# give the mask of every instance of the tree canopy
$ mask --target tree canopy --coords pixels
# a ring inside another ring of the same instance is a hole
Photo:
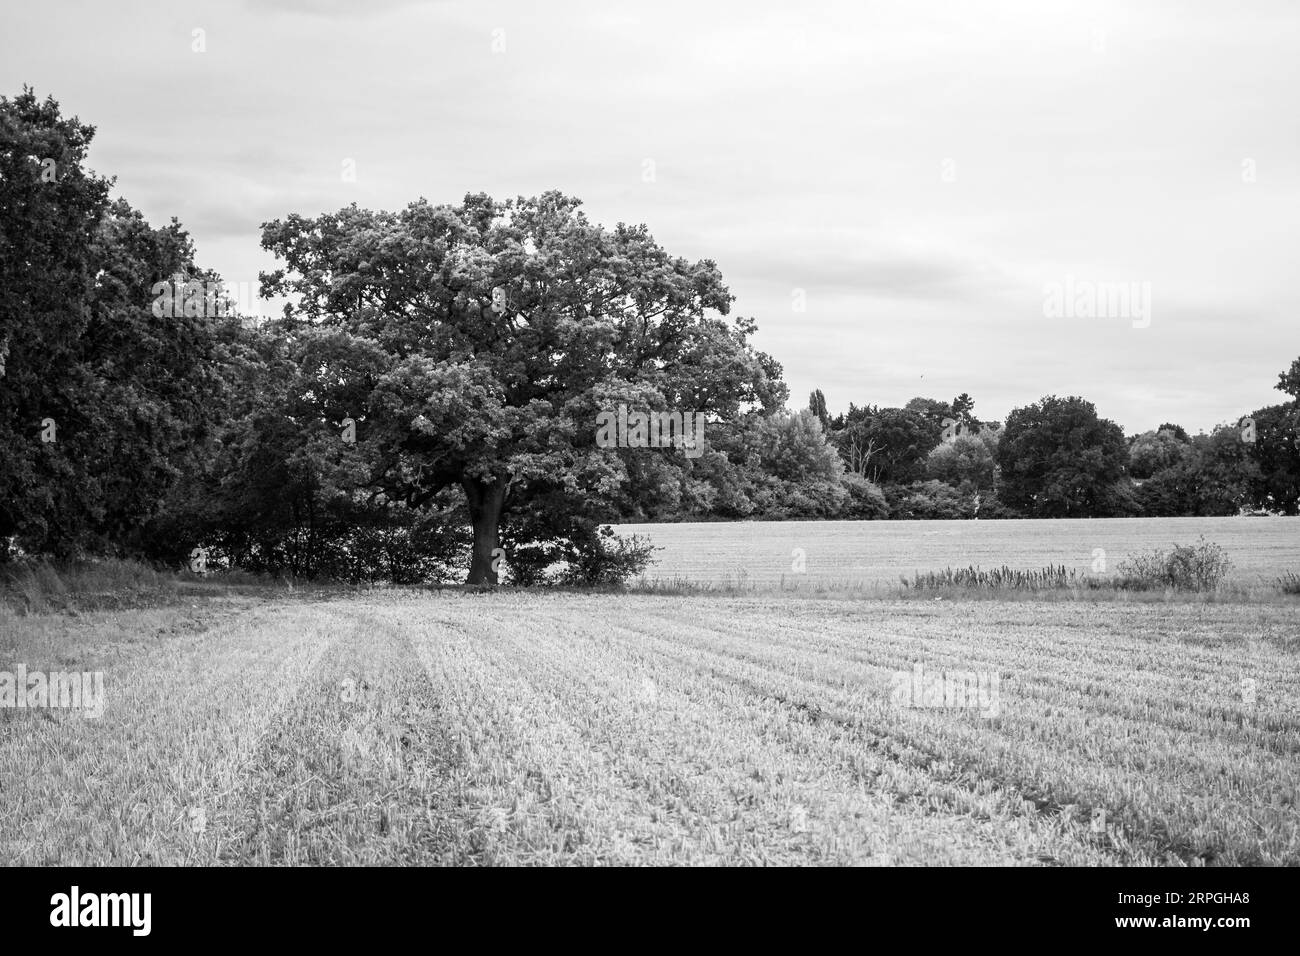
[[[305,398],[317,419],[341,428],[345,416],[360,422],[356,447],[370,467],[369,484],[389,498],[417,507],[450,485],[463,488],[475,534],[467,584],[495,583],[501,522],[530,500],[547,500],[549,534],[590,539],[595,525],[587,516],[607,505],[631,475],[625,461],[636,449],[599,447],[595,441],[597,415],[625,408],[701,414],[708,424],[734,422],[749,408],[778,409],[788,396],[775,361],[750,347],[752,320],[724,321],[733,300],[713,260],[690,262],[662,250],[644,226],[591,224],[573,198],[553,191],[539,197],[500,201],[478,193],[453,206],[419,200],[397,214],[348,208],[310,220],[294,215],[265,225],[262,245],[285,261],[285,268],[263,276],[264,292],[295,297],[285,311],[316,374]],[[688,456],[660,453],[660,468],[690,469]]]
[[[1099,418],[1092,403],[1078,397],[1061,398],[1049,396],[1034,404],[1011,411],[999,442],[998,461],[1002,476],[1001,499],[1032,517],[1117,516],[1132,511],[1126,485],[1128,453],[1121,428],[1113,422]]]

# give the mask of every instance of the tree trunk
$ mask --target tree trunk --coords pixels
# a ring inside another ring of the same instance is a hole
[[[466,585],[497,585],[498,573],[493,564],[499,544],[499,524],[508,483],[503,479],[491,483],[467,478],[462,484],[467,495],[469,511],[473,528],[473,547]]]

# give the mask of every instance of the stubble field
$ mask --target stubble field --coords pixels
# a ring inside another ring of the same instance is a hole
[[[1233,563],[1231,579],[1248,587],[1269,581],[1287,569],[1300,571],[1300,517],[1213,517],[1203,518],[1049,519],[1010,520],[818,521],[649,524],[617,526],[620,535],[641,534],[661,549],[646,577],[656,580],[682,580],[698,584],[817,586],[898,586],[900,576],[951,566],[1007,566],[1033,571],[1051,565],[1089,573],[1112,573],[1123,558],[1141,551],[1195,543],[1200,536],[1222,546]]]
[[[1300,708],[1297,603],[970,602],[905,600],[812,600],[784,595],[746,597],[388,591],[329,599],[214,597],[194,607],[0,618],[0,660],[51,669],[103,671],[106,703],[99,720],[68,711],[0,709],[0,864],[562,864],[573,863],[1169,865],[1300,864]],[[913,674],[918,663],[927,671],[996,677],[996,706],[905,706],[895,674]]]

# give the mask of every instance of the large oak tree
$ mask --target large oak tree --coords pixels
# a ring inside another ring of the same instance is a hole
[[[656,243],[644,225],[605,227],[588,221],[576,199],[555,192],[503,202],[475,193],[457,205],[434,205],[422,199],[395,213],[350,207],[314,218],[293,215],[264,225],[263,246],[284,260],[284,267],[262,277],[264,294],[290,296],[284,315],[303,343],[319,340],[310,397],[320,418],[341,428],[345,417],[356,422],[356,449],[371,463],[370,483],[377,493],[419,508],[450,486],[462,489],[474,529],[467,584],[496,584],[503,521],[545,528],[550,535],[586,527],[628,481],[631,456],[655,455],[658,472],[697,467],[680,449],[601,448],[596,445],[596,415],[617,408],[703,412],[713,428],[734,421],[751,409],[776,410],[787,399],[778,364],[749,344],[753,320],[725,321],[733,300],[714,261],[674,258]]]

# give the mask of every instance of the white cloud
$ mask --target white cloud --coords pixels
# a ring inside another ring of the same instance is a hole
[[[1293,214],[1300,191],[1300,7],[1282,0],[1237,8],[1209,2],[1132,4],[1114,2],[682,3],[389,2],[363,5],[295,0],[241,5],[139,1],[122,5],[66,3],[15,8],[0,39],[0,90],[15,94],[26,81],[99,128],[91,163],[156,223],[177,214],[194,236],[203,262],[238,280],[272,265],[257,245],[259,223],[294,212],[312,214],[352,203],[395,209],[420,196],[454,202],[469,190],[508,196],[556,187],[581,197],[594,220],[645,222],[673,254],[717,259],[738,297],[736,312],[759,319],[759,345],[784,364],[794,403],[821,386],[833,408],[970,392],[986,417],[1053,393],[1082,393],[1130,431],[1178,420],[1194,431],[1282,397],[1271,386],[1300,349],[1293,271],[1300,245]],[[1066,276],[1153,284],[1153,325],[1055,323],[1042,317],[1042,284]],[[809,311],[792,313],[790,288],[806,289]],[[207,30],[207,53],[190,52],[190,30]],[[356,159],[357,182],[339,181],[342,159]],[[1244,160],[1255,163],[1256,182],[1242,182]],[[655,182],[642,181],[645,160],[655,162]]]

